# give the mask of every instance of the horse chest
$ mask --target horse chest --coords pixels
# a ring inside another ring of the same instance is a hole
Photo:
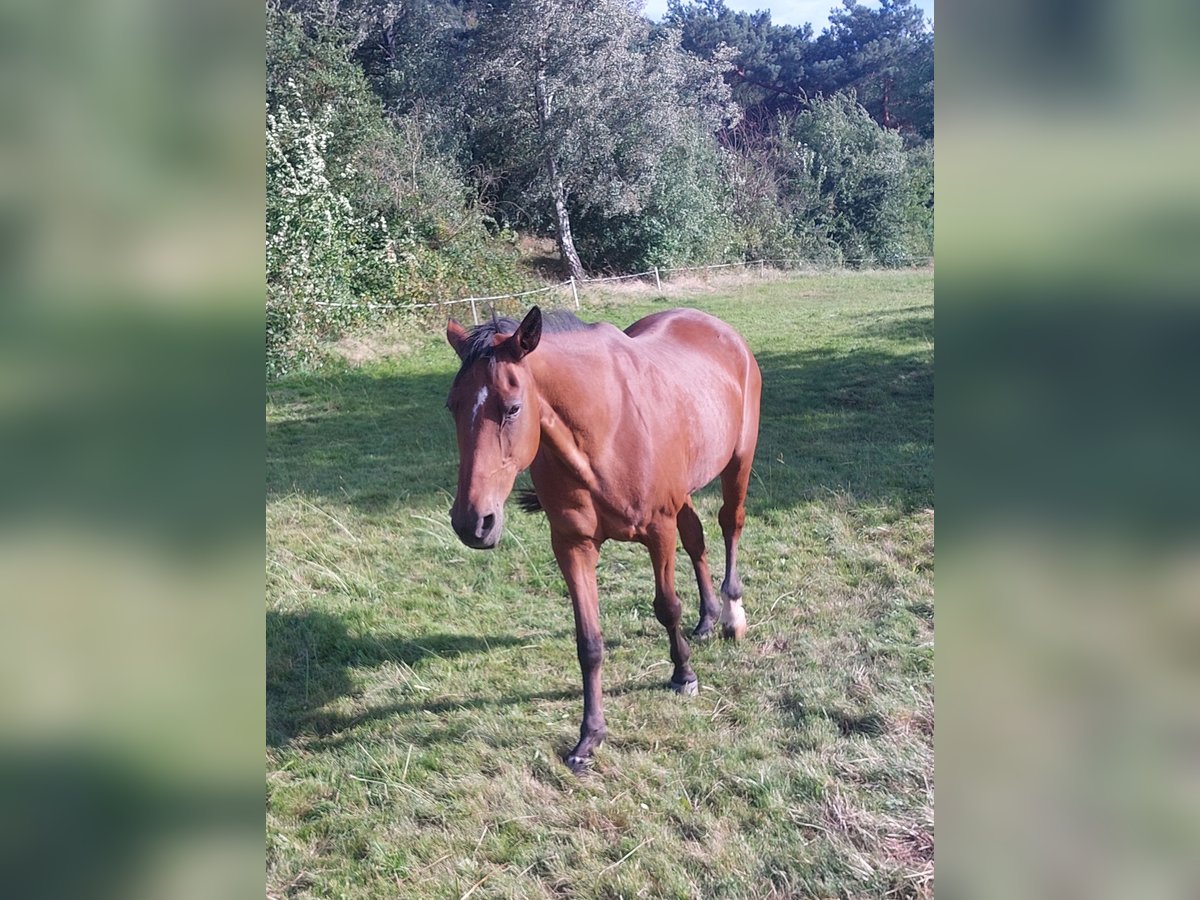
[[[626,513],[619,513],[600,517],[600,523],[602,527],[602,533],[605,538],[620,541],[638,541],[646,536],[645,524]]]
[[[600,540],[614,540],[628,542],[643,541],[650,533],[656,520],[654,512],[635,503],[614,502],[613,498],[586,490],[576,490],[566,496],[557,495],[544,507],[554,529],[560,533],[591,537]]]

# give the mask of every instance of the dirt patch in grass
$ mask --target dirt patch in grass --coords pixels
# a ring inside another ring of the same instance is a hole
[[[330,347],[331,354],[343,360],[351,366],[360,366],[368,362],[395,357],[409,356],[413,351],[413,334],[393,328],[344,335]]]

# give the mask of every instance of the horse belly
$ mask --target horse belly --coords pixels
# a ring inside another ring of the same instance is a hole
[[[709,442],[702,442],[702,449],[693,461],[689,471],[689,475],[687,493],[693,493],[706,485],[717,477],[728,465],[732,455],[733,449],[732,445],[727,447]]]

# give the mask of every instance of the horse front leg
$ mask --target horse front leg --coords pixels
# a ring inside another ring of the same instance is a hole
[[[568,537],[552,533],[552,545],[556,559],[564,576],[573,606],[577,648],[583,683],[583,719],[580,730],[580,740],[566,758],[567,765],[577,772],[584,768],[606,736],[601,680],[604,646],[599,624],[596,567],[600,546],[593,540]]]

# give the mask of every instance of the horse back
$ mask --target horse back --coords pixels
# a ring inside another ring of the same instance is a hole
[[[636,321],[625,330],[625,334],[636,340],[642,349],[659,359],[683,359],[691,357],[701,360],[708,371],[721,370],[726,371],[747,387],[758,372],[757,364],[746,342],[736,330],[718,318],[698,310],[678,308],[652,314]]]

